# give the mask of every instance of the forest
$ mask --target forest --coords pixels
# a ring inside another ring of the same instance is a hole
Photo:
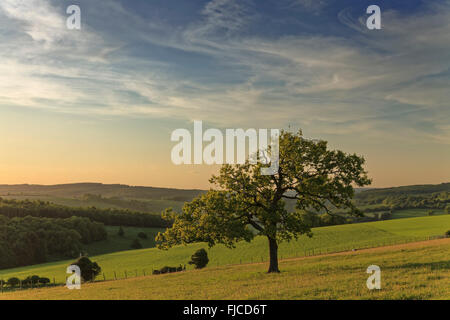
[[[23,217],[28,216],[54,218],[69,218],[73,216],[89,218],[90,220],[113,226],[125,226],[148,227],[163,228],[169,226],[168,222],[163,220],[160,215],[120,209],[101,209],[93,207],[81,208],[77,208],[69,207],[39,200],[26,200],[4,199],[0,198],[0,215],[8,217]]]
[[[98,222],[92,222],[88,218],[76,217],[75,216],[64,219],[57,219],[27,216],[10,218],[0,215],[0,267],[1,269],[47,262],[51,257],[66,258],[73,258],[79,256],[82,251],[83,245],[102,240],[107,239],[107,233],[103,224]]]

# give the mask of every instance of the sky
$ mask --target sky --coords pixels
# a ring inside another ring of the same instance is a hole
[[[306,137],[327,140],[331,148],[365,156],[367,169],[375,187],[449,182],[450,175],[450,1],[246,0],[95,0],[0,0],[0,184],[49,184],[83,182],[96,182],[183,188],[209,188],[208,179],[218,166],[198,165],[173,165],[170,155],[175,143],[170,140],[171,133],[178,128],[193,129],[193,120],[201,120],[208,128],[275,128],[295,130],[301,128]],[[74,4],[81,8],[81,30],[70,30],[66,28],[67,7]],[[368,30],[366,8],[373,3],[381,8],[381,30]]]

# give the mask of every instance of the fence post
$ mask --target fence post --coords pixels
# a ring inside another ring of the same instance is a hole
[[[127,279],[127,274],[126,269],[124,273],[125,275],[125,279]]]
[[[143,275],[146,276],[145,269],[143,269]]]

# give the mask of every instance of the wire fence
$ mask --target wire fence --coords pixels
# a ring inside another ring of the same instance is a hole
[[[360,242],[341,245],[335,247],[315,248],[308,248],[301,250],[285,250],[279,253],[279,260],[317,256],[327,254],[331,254],[369,249],[373,248],[397,245],[425,241],[447,238],[447,236],[439,235],[434,236],[408,237],[398,239],[376,240],[363,243]],[[0,280],[0,289],[1,293],[14,291],[53,287],[66,286],[67,278],[71,275],[67,275],[64,279],[57,279],[57,277],[52,277],[49,283],[29,282],[20,281],[16,286],[10,286],[4,279]],[[154,270],[158,270],[153,267],[148,269],[140,269],[117,271],[112,271],[104,272],[96,276],[94,280],[88,283],[122,280],[146,276],[154,274]],[[218,263],[209,265],[216,266],[226,266],[242,264],[261,263],[269,262],[266,256],[256,257],[252,256],[246,259],[240,258],[238,262],[223,264]],[[186,265],[182,271],[166,272],[171,273],[186,271]]]

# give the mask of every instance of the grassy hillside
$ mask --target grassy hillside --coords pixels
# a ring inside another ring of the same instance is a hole
[[[57,204],[73,207],[96,207],[102,209],[110,208],[123,209],[151,213],[159,213],[170,206],[176,211],[180,211],[185,201],[189,201],[204,191],[201,190],[190,190],[163,188],[143,187],[139,187],[123,185],[111,185],[96,183],[79,183],[77,184],[51,185],[47,186],[43,185],[0,185],[0,197],[8,199],[28,200],[37,200],[48,201]]]
[[[115,197],[129,199],[145,199],[187,201],[191,199],[202,192],[201,190],[191,190],[164,188],[147,187],[116,184],[86,183],[77,183],[75,184],[49,185],[0,185],[0,196],[11,196],[15,195],[22,196],[47,196],[67,198],[80,197],[86,194],[99,195],[106,197]]]
[[[84,249],[87,254],[91,256],[96,255],[120,251],[131,250],[130,244],[134,239],[138,238],[144,249],[145,248],[151,248],[155,247],[155,238],[158,232],[163,232],[165,229],[151,228],[127,227],[122,227],[125,233],[123,237],[118,235],[118,231],[119,227],[105,226],[108,234],[108,239],[96,242],[86,245]],[[142,239],[137,236],[139,232],[144,232],[148,238],[146,239]]]
[[[95,207],[101,209],[127,209],[140,212],[160,214],[164,210],[169,207],[172,207],[175,211],[180,212],[183,205],[184,205],[184,201],[154,199],[144,200],[133,200],[110,198],[86,196],[82,196],[77,198],[65,198],[53,196],[33,195],[2,195],[1,197],[5,199],[27,200],[38,200],[47,201],[56,204],[71,207],[80,207],[84,208],[89,207]]]
[[[422,240],[430,236],[441,235],[450,228],[450,215],[435,216],[404,219],[317,228],[313,229],[314,235],[311,239],[303,235],[298,241],[280,244],[280,257],[285,258],[356,249],[367,248],[399,243]],[[124,272],[142,275],[144,268],[148,274],[152,268],[160,268],[165,265],[176,266],[187,263],[194,251],[207,245],[201,244],[175,247],[167,251],[162,251],[155,248],[150,249],[134,250],[110,253],[93,257],[93,260],[99,263],[103,270],[107,279],[112,279],[115,270],[118,277],[124,277]],[[225,266],[223,265],[267,261],[268,251],[266,238],[259,237],[250,243],[239,243],[236,249],[231,250],[221,246],[216,246],[209,250],[210,267]],[[65,270],[71,260],[5,270],[0,270],[0,278],[5,279],[14,276],[24,278],[29,275],[35,274],[48,277],[61,283],[65,281]]]
[[[417,195],[423,195],[441,192],[450,192],[450,183],[440,183],[442,184],[430,185],[414,185],[397,187],[387,188],[377,188],[365,190],[357,193],[356,198],[359,199],[374,197],[384,198],[389,196],[400,195],[408,195],[412,196]]]
[[[282,261],[280,264],[281,274],[265,274],[266,265],[258,264],[216,267],[198,271],[190,271],[165,275],[141,277],[124,280],[100,282],[82,285],[81,290],[69,290],[64,287],[37,289],[3,293],[0,299],[166,299],[170,300],[181,299],[331,299],[450,299],[450,238],[425,242],[346,253]],[[366,270],[372,263],[381,267],[381,290],[368,290],[366,286],[367,275]]]

